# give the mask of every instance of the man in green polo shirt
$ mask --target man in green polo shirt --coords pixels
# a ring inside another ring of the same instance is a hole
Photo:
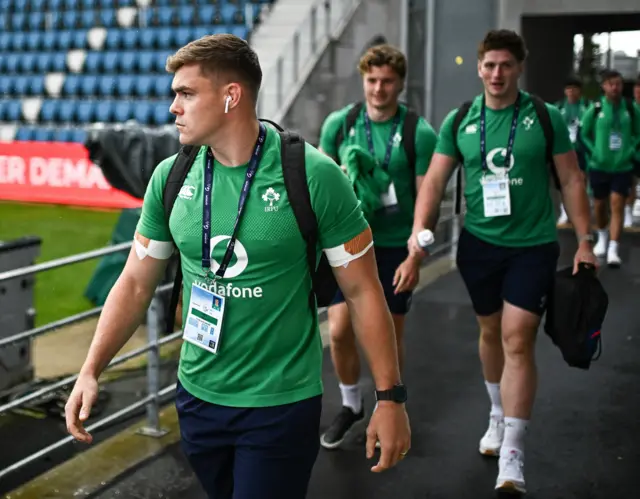
[[[481,43],[478,52],[478,72],[484,86],[484,93],[474,99],[454,135],[453,126],[458,110],[452,111],[443,121],[435,153],[419,193],[416,208],[413,234],[408,243],[412,254],[425,254],[418,244],[418,234],[425,229],[434,230],[439,206],[449,179],[459,161],[463,165],[467,213],[458,243],[457,266],[469,293],[480,329],[479,351],[485,383],[491,405],[488,429],[479,442],[480,454],[499,456],[496,489],[500,492],[519,494],[525,493],[524,464],[524,441],[532,411],[536,389],[535,338],[555,274],[559,251],[554,213],[550,191],[550,169],[547,162],[545,137],[533,96],[518,89],[518,83],[527,53],[523,39],[513,31],[497,30],[489,32]],[[538,101],[547,114],[553,130],[553,160],[562,189],[563,198],[578,238],[578,250],[574,259],[574,269],[581,262],[597,263],[591,249],[588,202],[583,177],[579,170],[566,125],[558,109]]]
[[[606,70],[602,75],[602,87],[604,96],[590,107],[584,115],[581,131],[581,139],[587,149],[589,157],[589,180],[593,192],[595,219],[598,230],[598,240],[593,252],[599,257],[606,257],[607,264],[612,267],[619,267],[622,262],[619,253],[619,242],[623,227],[625,205],[632,185],[634,164],[640,136],[640,113],[636,113],[633,103],[622,97],[623,83],[621,74],[614,70]]]
[[[365,102],[347,106],[330,114],[322,125],[319,148],[347,170],[347,163],[361,161],[381,170],[389,181],[382,192],[376,193],[380,199],[379,208],[368,215],[373,237],[378,272],[395,327],[400,368],[404,358],[403,336],[405,317],[409,310],[413,290],[418,283],[419,271],[419,259],[409,255],[405,242],[411,233],[416,192],[429,164],[437,139],[435,131],[423,118],[417,116],[397,100],[403,88],[407,69],[406,57],[400,51],[389,45],[384,44],[371,47],[361,58],[358,68],[362,76]],[[350,431],[355,431],[365,419],[362,390],[359,384],[360,363],[352,325],[352,316],[342,293],[338,293],[328,311],[332,358],[339,381],[343,406],[321,438],[321,444],[328,449],[338,448]],[[350,153],[355,147],[359,152],[358,160]],[[350,171],[359,166],[348,165]]]
[[[581,170],[586,173],[586,161],[585,152],[583,147],[578,140],[579,136],[579,130],[582,117],[588,107],[588,103],[582,96],[582,82],[580,78],[576,76],[571,76],[566,80],[564,90],[565,98],[556,104],[560,111],[569,132],[570,139],[575,148],[578,159],[578,163]],[[564,224],[568,222],[568,215],[562,203],[560,206],[560,216],[558,220],[558,224]]]

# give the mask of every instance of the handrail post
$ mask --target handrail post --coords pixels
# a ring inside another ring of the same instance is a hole
[[[147,355],[147,375],[148,395],[151,397],[146,406],[147,414],[147,424],[139,430],[140,434],[157,438],[164,436],[169,431],[160,427],[158,394],[160,390],[160,358],[158,341],[161,325],[163,322],[163,303],[158,293],[156,291],[147,312],[147,333],[149,348]]]
[[[310,32],[311,50],[311,54],[314,55],[316,54],[317,46],[317,7],[314,5],[311,10],[310,15]]]
[[[301,32],[297,31],[294,36],[293,41],[293,46],[292,69],[292,74],[293,82],[296,83],[298,82],[300,66],[300,33]]]

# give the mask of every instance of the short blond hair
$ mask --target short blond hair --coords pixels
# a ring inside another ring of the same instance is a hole
[[[246,86],[255,100],[258,95],[262,80],[262,72],[257,55],[245,40],[234,35],[228,34],[218,34],[214,35],[207,35],[180,48],[174,55],[167,57],[166,70],[173,74],[186,64],[199,63],[204,74],[228,74],[231,79],[237,79]]]
[[[407,63],[405,55],[399,49],[387,44],[381,44],[369,48],[362,57],[359,62],[358,69],[362,75],[369,72],[372,67],[380,67],[388,64],[401,79],[405,79],[407,70]]]

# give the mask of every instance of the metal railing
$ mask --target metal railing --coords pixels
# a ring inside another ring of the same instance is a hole
[[[120,420],[141,408],[146,406],[146,424],[139,430],[140,434],[152,437],[160,437],[167,432],[160,427],[159,416],[160,400],[173,392],[176,383],[160,388],[160,347],[181,338],[181,331],[160,338],[164,317],[162,294],[172,289],[173,283],[161,285],[157,288],[147,311],[147,344],[116,357],[107,366],[106,370],[147,353],[146,375],[147,380],[147,394],[140,400],[88,426],[87,431],[93,431]],[[13,279],[78,263],[123,251],[129,250],[132,244],[128,242],[39,264],[0,273],[0,283]],[[444,255],[449,249],[449,259],[454,260],[460,228],[460,216],[454,213],[454,203],[446,202],[441,207],[452,213],[445,213],[440,217],[436,231],[436,241],[440,235],[445,240],[430,250],[430,256]],[[0,348],[16,342],[32,339],[100,314],[103,307],[97,307],[81,313],[0,339]],[[0,415],[19,408],[76,381],[78,374],[74,374],[33,392],[0,406]],[[0,479],[73,441],[73,437],[68,436],[30,455],[0,471]],[[447,190],[455,190],[456,179],[452,179]],[[451,223],[450,229],[444,225]]]
[[[266,72],[257,105],[258,116],[271,119],[279,123],[283,119],[320,57],[325,51],[331,42],[342,32],[360,4],[362,0],[319,0],[311,9],[306,19],[302,21],[273,66]]]

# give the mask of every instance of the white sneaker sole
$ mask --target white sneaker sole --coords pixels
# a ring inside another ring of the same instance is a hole
[[[324,434],[320,437],[320,443],[322,447],[328,450],[332,450],[337,448],[341,446],[344,441],[352,435],[358,432],[365,430],[366,417],[361,420],[354,423],[351,427],[344,435],[341,440],[332,443],[326,442]]]
[[[481,455],[491,457],[499,457],[500,453],[500,447],[496,448],[483,446],[481,444],[479,447],[479,451]]]
[[[512,481],[507,480],[500,485],[496,487],[496,491],[498,495],[498,498],[507,497],[520,497],[526,493],[526,489],[522,486]]]

